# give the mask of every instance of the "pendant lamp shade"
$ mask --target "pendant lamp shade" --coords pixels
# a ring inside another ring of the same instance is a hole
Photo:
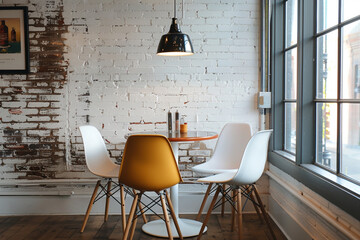
[[[187,34],[182,33],[179,26],[177,22],[176,13],[176,3],[174,0],[174,13],[175,17],[173,18],[172,19],[172,24],[171,24],[169,32],[161,37],[158,47],[157,51],[157,55],[164,56],[184,56],[193,55],[194,53],[192,44],[190,38]]]

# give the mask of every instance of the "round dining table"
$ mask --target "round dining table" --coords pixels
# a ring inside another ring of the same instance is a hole
[[[130,133],[126,136],[138,134],[158,134],[166,136],[171,144],[176,161],[178,162],[179,154],[178,156],[179,147],[179,143],[184,142],[203,141],[208,140],[215,139],[219,136],[216,132],[204,131],[189,131],[185,133],[181,133],[177,131],[167,132],[169,131],[153,131],[149,132],[144,132]],[[196,236],[199,234],[202,224],[201,222],[189,219],[179,218],[178,186],[179,185],[175,185],[170,188],[170,196],[179,225],[183,237],[191,237]],[[142,226],[142,230],[147,234],[159,237],[168,237],[166,226],[163,220],[159,219],[159,220],[150,221]],[[178,238],[179,237],[174,224],[171,219],[171,229],[173,237]],[[205,227],[204,233],[207,229]]]

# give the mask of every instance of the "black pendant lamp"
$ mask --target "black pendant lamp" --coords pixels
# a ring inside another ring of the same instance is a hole
[[[193,55],[194,53],[192,44],[190,39],[188,35],[181,32],[180,28],[177,21],[176,14],[176,0],[174,0],[174,18],[172,18],[172,24],[171,24],[169,32],[161,37],[158,47],[157,51],[157,55],[164,56],[186,56]]]

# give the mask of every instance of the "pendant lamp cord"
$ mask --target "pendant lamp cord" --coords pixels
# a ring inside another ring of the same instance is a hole
[[[174,18],[176,18],[176,0],[174,0]]]
[[[182,19],[184,19],[184,0],[182,0]]]
[[[174,0],[174,18],[177,18],[176,7],[176,0]],[[182,19],[184,19],[184,0],[182,0]]]

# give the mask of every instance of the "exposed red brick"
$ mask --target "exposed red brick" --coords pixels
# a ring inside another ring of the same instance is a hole
[[[17,115],[22,113],[22,110],[19,108],[15,109],[10,109],[7,111],[11,114]]]
[[[167,124],[167,122],[163,121],[165,122],[155,122],[155,124]]]
[[[23,149],[27,147],[24,145],[10,145],[4,144],[4,147],[8,149]]]
[[[68,26],[64,24],[62,0],[46,0],[46,7],[43,2],[29,0],[29,15],[30,33],[29,31],[31,72],[26,75],[7,75],[3,79],[0,74],[0,81],[5,81],[0,87],[0,96],[7,96],[1,99],[0,105],[9,115],[0,117],[0,127],[3,131],[4,144],[0,144],[1,165],[7,164],[16,171],[24,173],[18,178],[33,179],[56,178],[56,173],[63,170],[65,159],[64,141],[60,139],[60,133],[64,126],[60,124],[58,118],[63,113],[60,109],[58,104],[62,99],[63,88],[67,81],[68,62],[64,57],[66,50],[63,36],[68,30]],[[44,31],[31,31],[32,27],[44,28]],[[15,165],[22,161],[27,163],[22,165]],[[36,10],[36,14],[31,13]]]

